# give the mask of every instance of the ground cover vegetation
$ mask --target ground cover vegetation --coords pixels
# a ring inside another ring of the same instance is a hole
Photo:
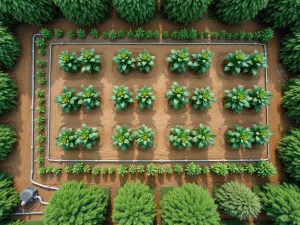
[[[17,134],[15,130],[11,127],[8,125],[0,125],[0,161],[2,161],[7,157],[9,153],[13,151],[13,147],[14,145],[17,141]]]
[[[3,115],[8,113],[12,110],[17,106],[17,99],[18,95],[16,82],[10,78],[9,74],[0,72],[0,115]]]

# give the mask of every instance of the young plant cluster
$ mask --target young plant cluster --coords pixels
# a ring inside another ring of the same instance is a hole
[[[76,58],[76,52],[70,53],[67,50],[63,52],[62,53],[59,57],[59,61],[58,62],[61,69],[62,70],[66,72],[77,72],[81,67],[81,73],[85,73],[100,72],[101,63],[100,59],[100,55],[96,55],[94,49],[89,50],[91,51],[86,50],[83,48],[81,48],[81,53],[80,57]]]
[[[224,61],[224,71],[232,75],[242,74],[249,74],[255,77],[258,75],[258,72],[260,68],[268,68],[267,63],[266,57],[265,57],[264,53],[258,53],[256,50],[254,53],[246,54],[241,51],[243,50],[236,50],[236,52],[234,53],[229,53],[226,57]]]
[[[145,124],[140,127],[134,132],[132,132],[132,129],[127,127],[127,125],[123,125],[125,126],[117,126],[115,135],[112,137],[113,143],[113,145],[117,147],[120,150],[124,152],[131,146],[134,141],[136,142],[137,146],[143,150],[152,147],[154,143],[155,133],[152,128],[148,127]]]
[[[181,50],[176,50],[172,49],[170,55],[166,59],[166,60],[169,64],[169,70],[173,72],[179,73],[183,73],[187,71],[187,68],[190,68],[194,73],[199,74],[203,74],[207,72],[207,71],[211,66],[212,56],[213,58],[214,54],[208,50],[202,50],[202,53],[192,54],[192,60],[190,59],[188,51],[188,48],[185,48]]]
[[[245,149],[249,148],[250,150],[253,146],[255,143],[258,147],[262,147],[265,143],[269,143],[269,137],[273,134],[269,129],[269,125],[265,125],[261,122],[258,124],[254,124],[252,128],[247,127],[245,128],[235,124],[233,128],[228,129],[225,133],[225,138],[226,142],[232,145],[232,149],[235,150],[240,148]]]
[[[61,95],[56,97],[54,101],[54,102],[58,104],[58,106],[62,108],[63,112],[68,113],[72,111],[76,111],[81,107],[79,106],[83,105],[84,109],[88,111],[96,107],[100,107],[101,103],[100,102],[101,94],[97,92],[93,85],[88,85],[90,86],[86,87],[83,84],[81,87],[82,91],[76,94],[74,89],[68,90],[65,86]]]
[[[86,124],[83,124],[82,127],[74,132],[72,128],[66,129],[63,128],[60,132],[58,137],[56,139],[56,145],[62,147],[63,149],[64,150],[77,149],[80,147],[84,149],[86,149],[91,150],[93,146],[94,146],[98,143],[100,138],[100,134],[95,127],[87,127]]]
[[[58,167],[40,167],[38,170],[38,174],[41,175],[51,174],[56,175],[58,176],[62,174],[62,168]]]
[[[36,151],[39,153],[43,152],[44,148],[44,146],[43,145],[46,139],[44,132],[45,128],[46,118],[45,116],[46,108],[45,109],[46,101],[45,91],[46,90],[38,88],[40,89],[36,89],[35,94],[37,98],[37,102],[36,111],[38,112],[38,116],[35,119],[35,124],[36,122],[35,128],[37,132],[36,140],[38,144],[36,148]]]
[[[190,96],[190,92],[187,91],[187,87],[185,86],[180,86],[177,82],[173,82],[171,89],[166,92],[165,97],[168,101],[169,105],[175,110],[177,110],[181,108],[184,108],[189,102],[188,96]],[[190,99],[194,109],[203,111],[211,108],[211,102],[216,102],[217,100],[214,96],[209,87],[205,88],[201,88],[201,89],[196,88],[194,89],[192,97]]]
[[[263,88],[255,85],[253,89],[244,89],[244,87],[240,85],[236,88],[231,89],[233,90],[226,90],[224,91],[226,94],[224,98],[224,108],[228,109],[232,109],[235,113],[237,113],[241,112],[244,108],[253,109],[258,113],[261,112],[262,108],[264,108],[270,105],[269,101],[273,97],[271,93]]]
[[[88,164],[84,164],[79,162],[74,164],[66,166],[64,169],[65,172],[69,174],[74,174],[79,175],[84,173],[85,174],[91,174],[97,176],[101,174],[102,175],[110,174],[111,175],[115,173],[115,167],[111,166],[109,167],[105,166],[99,167],[95,165],[96,166],[92,167]]]
[[[153,59],[154,61],[155,57],[155,56],[150,55],[148,51],[146,50],[140,52],[138,57],[136,58],[132,58],[132,52],[130,52],[124,48],[118,50],[118,54],[111,59],[116,63],[117,63],[117,70],[122,74],[127,74],[137,66],[137,67],[140,73],[141,72],[149,73],[154,65]]]
[[[214,140],[216,137],[216,135],[212,134],[209,126],[205,126],[201,124],[200,124],[198,128],[194,129],[190,128],[186,129],[182,126],[176,125],[176,127],[170,129],[170,134],[168,137],[169,140],[171,145],[179,149],[180,150],[184,148],[190,148],[193,146],[198,147],[196,148],[201,148],[214,145]]]

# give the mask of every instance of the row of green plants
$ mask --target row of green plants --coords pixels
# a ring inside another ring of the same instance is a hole
[[[45,130],[46,118],[45,114],[46,112],[46,106],[45,108],[46,102],[46,94],[44,89],[39,88],[35,90],[36,101],[36,105],[35,110],[36,110],[38,114],[35,118],[36,141],[37,143],[36,150],[38,154],[42,154],[44,150],[44,146],[43,146],[46,140]]]
[[[72,111],[78,111],[81,105],[85,108],[84,109],[88,111],[96,107],[100,107],[101,103],[100,101],[101,99],[101,94],[95,89],[93,85],[88,85],[90,86],[86,87],[83,84],[81,87],[82,92],[75,93],[74,89],[69,90],[65,87],[64,87],[61,95],[56,97],[54,101],[60,107],[61,107],[62,111],[66,113],[70,113]]]
[[[102,166],[100,167],[96,165],[94,166],[80,162],[73,164],[68,165],[62,169],[63,168],[57,167],[40,167],[38,171],[40,175],[48,174],[61,175],[62,171],[68,174],[74,174],[78,175],[83,174],[91,174],[96,176],[101,175],[112,175],[116,173],[120,176],[123,177],[128,174],[133,175],[142,175],[146,174],[146,176],[166,175],[170,175],[175,174],[180,175],[185,174],[186,176],[190,176],[207,175],[211,173],[220,176],[234,175],[246,173],[251,174],[255,174],[261,177],[270,177],[276,174],[276,170],[273,164],[266,161],[262,161],[255,164],[247,163],[248,164],[225,163],[216,163],[209,166],[203,165],[199,165],[193,162],[188,163],[185,165],[179,164],[171,165],[153,164],[155,163],[143,164],[133,164],[129,165],[125,164],[121,164],[117,167],[113,166]],[[41,159],[40,166],[44,163]]]
[[[93,146],[94,146],[99,142],[100,138],[100,134],[97,129],[96,127],[89,127],[85,124],[82,124],[82,127],[78,129],[74,132],[72,128],[67,129],[63,128],[60,132],[58,137],[56,139],[56,145],[61,147],[64,149],[62,150],[78,149],[80,146],[82,149],[86,149],[91,150]]]

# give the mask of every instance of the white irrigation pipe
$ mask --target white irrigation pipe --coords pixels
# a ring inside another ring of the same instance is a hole
[[[47,160],[50,162],[59,162],[57,163],[74,162],[103,163],[177,163],[200,162],[251,162],[266,161],[270,159],[270,145],[271,144],[267,143],[267,158],[261,159],[238,159],[234,160],[226,159],[206,160],[198,159],[185,159],[171,160],[167,159],[155,160],[121,160],[116,159],[98,160],[84,160],[80,159],[76,160],[69,159],[51,159],[50,154],[50,120],[51,98],[51,91],[52,65],[52,46],[59,45],[255,45],[264,47],[264,53],[267,58],[267,48],[265,44],[253,42],[211,42],[207,41],[207,42],[180,43],[168,42],[157,42],[141,43],[137,42],[133,43],[125,42],[83,42],[85,43],[77,42],[54,42],[50,44],[49,52],[50,52],[49,66],[48,83],[48,129]],[[268,90],[268,71],[269,70],[265,69],[265,89]],[[266,123],[269,124],[268,109],[268,105],[266,108]]]

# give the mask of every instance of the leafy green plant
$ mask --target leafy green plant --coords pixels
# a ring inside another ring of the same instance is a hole
[[[119,225],[134,225],[138,224],[149,225],[153,225],[156,211],[154,192],[147,186],[139,182],[135,183],[126,183],[123,187],[119,187],[117,195],[114,201],[113,213],[112,217],[113,221]],[[126,204],[123,203],[126,202]]]
[[[47,43],[45,39],[46,38],[37,38],[35,42],[37,47],[40,49],[45,49],[47,47]]]
[[[187,87],[185,86],[178,86],[180,85],[176,82],[173,82],[172,87],[171,85],[171,90],[168,90],[165,95],[165,98],[168,99],[169,103],[169,105],[173,107],[173,109],[178,110],[179,108],[183,108],[189,101],[187,97],[191,94],[187,91],[186,92]]]
[[[64,169],[65,172],[69,174],[72,173],[73,167],[73,165],[67,165]]]
[[[152,39],[152,30],[147,30],[145,33],[145,38],[148,39]]]
[[[86,37],[86,33],[84,29],[77,29],[77,37],[80,39],[85,39]]]
[[[145,50],[144,51],[139,53],[139,57],[136,58],[137,66],[140,72],[145,72],[149,73],[151,71],[151,67],[155,66],[153,61],[155,58],[155,56],[151,56],[148,52],[149,51]]]
[[[108,172],[108,168],[106,167],[102,167],[101,169],[101,173],[102,175],[106,175]]]
[[[40,144],[45,142],[45,135],[41,134],[39,134],[38,136],[37,134],[36,140],[39,144],[40,142]]]
[[[61,69],[66,72],[74,71],[77,72],[79,68],[80,64],[77,57],[76,56],[76,51],[70,54],[67,49],[65,52],[64,50],[60,56],[59,54],[59,61],[58,61],[60,68]]]
[[[230,73],[231,75],[235,75],[240,73],[244,71],[243,70],[249,66],[248,64],[249,56],[242,52],[242,50],[236,50],[236,52],[234,53],[230,53],[227,55],[226,55],[224,63],[224,71]]]
[[[85,72],[92,73],[93,71],[100,72],[100,66],[101,64],[100,59],[100,55],[96,55],[94,49],[92,49],[89,51],[88,51],[83,48],[81,50],[81,55],[78,59],[79,63],[80,61],[82,65],[81,72],[83,73]]]
[[[155,164],[151,163],[147,165],[146,168],[146,175],[149,176],[155,176],[155,175],[157,171],[157,166],[156,168]]]
[[[178,148],[180,150],[183,148],[188,148],[192,147],[192,141],[193,139],[191,135],[192,131],[191,129],[184,129],[184,127],[177,125],[176,126],[176,127],[170,129],[170,134],[168,137],[169,140],[171,145]]]
[[[44,49],[38,49],[38,54],[42,56],[45,56],[46,54],[46,50]]]
[[[258,176],[265,177],[269,177],[274,176],[277,172],[273,164],[266,161],[260,161],[255,164],[255,170],[258,175]]]
[[[137,99],[138,105],[140,109],[145,109],[145,108],[149,109],[152,108],[153,104],[153,100],[154,102],[156,99],[152,92],[152,88],[145,85],[143,88],[137,90],[137,94],[136,99]]]
[[[50,40],[53,36],[52,32],[50,32],[52,31],[46,28],[42,28],[40,31],[40,33],[45,40]]]
[[[68,113],[73,110],[75,111],[79,109],[78,98],[75,93],[75,90],[73,89],[72,88],[69,92],[68,90],[65,86],[61,95],[62,96],[57,96],[54,101],[54,102],[58,104],[58,106],[62,108],[62,110],[66,113]]]
[[[117,63],[117,68],[119,72],[123,74],[127,74],[132,68],[135,68],[135,60],[136,59],[132,58],[132,52],[127,51],[127,50],[123,48],[118,50],[118,54],[112,58],[113,61]]]
[[[145,166],[142,164],[138,164],[136,168],[136,172],[140,174],[144,173],[145,171]]]
[[[191,134],[193,138],[192,139],[193,144],[199,148],[201,148],[209,146],[209,145],[212,146],[214,145],[214,140],[216,137],[217,136],[212,134],[209,126],[205,126],[201,124],[200,123],[199,128],[192,130]]]
[[[168,39],[169,37],[169,32],[167,31],[162,31],[162,38],[164,39]]]
[[[256,50],[255,52],[250,54],[247,62],[248,66],[249,67],[245,67],[243,70],[244,73],[249,73],[253,75],[253,77],[256,77],[258,73],[259,68],[265,68],[269,67],[267,65],[266,59],[264,55],[264,53],[258,53]]]
[[[252,100],[252,97],[249,96],[249,90],[246,90],[242,87],[244,86],[239,85],[237,88],[233,88],[232,91],[228,90],[223,91],[226,93],[226,94],[224,98],[224,103],[225,101],[224,108],[228,109],[229,108],[233,110],[234,110],[235,113],[238,113],[242,111],[244,107],[249,108],[252,106],[250,104]]]
[[[165,169],[163,165],[158,165],[157,167],[157,171],[158,175],[161,175],[165,173]]]
[[[135,35],[133,31],[131,29],[127,31],[127,36],[129,39],[133,39]]]
[[[38,125],[42,125],[45,121],[45,116],[39,115],[35,120]]]
[[[93,38],[95,39],[99,38],[99,31],[97,29],[93,28],[94,29],[91,29],[90,33]]]
[[[189,32],[189,39],[191,40],[195,40],[197,37],[197,30],[192,28]]]
[[[82,182],[72,181],[64,184],[60,186],[59,190],[55,192],[49,203],[44,211],[44,224],[57,224],[57,220],[58,221],[63,224],[70,224],[79,225],[80,223],[85,224],[97,224],[101,225],[105,223],[105,218],[107,211],[109,198],[107,194],[98,186],[89,186]],[[83,207],[78,207],[77,204],[85,206]],[[76,209],[74,212],[74,207]],[[70,217],[71,213],[73,215]]]
[[[207,190],[202,187],[197,185],[193,183],[189,183],[183,185],[179,187],[176,187],[169,191],[162,197],[161,204],[161,215],[163,224],[170,225],[174,224],[187,225],[195,224],[216,225],[220,223],[220,217],[217,211],[217,206]]]
[[[67,30],[67,34],[68,38],[72,40],[76,38],[76,34],[73,30],[69,30],[68,32]]]
[[[131,174],[135,174],[136,172],[136,166],[133,164],[129,166],[128,172]]]
[[[159,30],[155,30],[152,35],[152,38],[155,39],[159,39],[160,38],[160,34]]]
[[[100,174],[100,168],[98,166],[94,166],[92,169],[92,174],[96,176]]]
[[[144,29],[139,27],[135,32],[135,38],[138,40],[143,40],[145,37],[145,33]]]
[[[193,162],[189,162],[191,163],[187,163],[185,167],[185,171],[188,176],[192,176],[199,175],[201,173],[201,169],[199,165],[198,165]]]
[[[128,173],[128,169],[126,165],[122,164],[121,164],[118,169],[118,174],[122,177],[123,177]]]
[[[175,173],[180,174],[182,174],[184,171],[183,166],[180,164],[175,164],[173,169]]]
[[[0,115],[2,115],[6,114],[12,110],[17,106],[17,97],[18,95],[16,82],[10,78],[9,74],[0,72]],[[1,68],[1,64],[0,66]]]
[[[83,163],[78,162],[76,163],[72,166],[72,173],[78,175],[82,173],[83,173]]]
[[[108,37],[111,39],[109,40],[116,40],[117,38],[117,33],[113,30],[112,30],[108,33]]]
[[[109,174],[113,174],[115,171],[115,167],[112,166],[108,168],[108,172]]]
[[[170,165],[166,165],[164,169],[166,174],[172,174],[173,172],[172,167]]]
[[[125,124],[123,127],[117,126],[116,128],[116,132],[115,134],[112,138],[113,142],[113,145],[117,147],[122,151],[126,151],[128,147],[130,147],[134,139],[134,135],[132,133],[132,129],[128,128]]]
[[[228,170],[229,174],[240,174],[244,172],[244,167],[242,165],[238,165],[235,163],[229,163],[228,166]]]
[[[149,127],[143,124],[140,128],[138,128],[136,132],[133,133],[134,137],[136,140],[136,144],[143,149],[145,149],[153,146],[154,139],[155,135],[154,131]]]
[[[203,110],[210,109],[211,107],[211,102],[216,102],[217,100],[214,96],[209,87],[208,87],[204,89],[202,88],[200,89],[196,88],[194,89],[193,94],[191,98],[191,102],[193,106],[194,109],[198,110]]]
[[[264,88],[254,85],[254,89],[249,89],[249,96],[252,98],[250,102],[250,107],[255,109],[256,112],[260,112],[263,107],[266,107],[270,105],[269,100],[273,97],[269,90],[268,91],[264,90]]]
[[[224,176],[228,175],[229,171],[228,170],[228,165],[223,163],[215,163],[217,164],[213,164],[210,169],[212,172],[218,176]]]
[[[84,165],[83,170],[84,173],[90,173],[91,171],[91,166],[89,165]]]
[[[232,149],[235,150],[241,148],[245,149],[248,148],[252,149],[252,144],[255,142],[254,135],[250,128],[244,128],[235,124],[233,129],[228,129],[225,134],[225,138],[226,142],[232,145]]]
[[[103,39],[107,39],[108,37],[108,33],[105,31],[104,30],[101,34],[101,35]]]
[[[57,38],[62,38],[63,36],[63,31],[60,29],[56,29],[55,27],[54,32],[54,36]]]
[[[261,31],[258,32],[260,33],[259,40],[263,43],[267,43],[273,39],[274,37],[274,30],[271,28],[267,28]]]
[[[261,210],[261,206],[259,198],[256,194],[252,192],[249,188],[242,184],[232,181],[225,184],[218,188],[214,196],[219,207],[221,209],[226,213],[241,220],[244,220],[252,217],[256,218]]]
[[[47,66],[47,62],[43,59],[41,59],[41,58],[37,60],[36,63],[39,67],[46,67]]]
[[[54,0],[54,2],[59,8],[63,15],[70,20],[79,25],[87,26],[91,26],[95,24],[99,24],[107,17],[109,5],[108,5],[107,1],[103,0],[92,0],[83,3],[81,0]]]
[[[87,88],[83,85],[81,86],[82,92],[77,93],[78,100],[78,104],[81,105],[88,111],[92,108],[101,106],[100,105],[100,93],[97,92],[93,85],[89,85]]]
[[[134,102],[134,100],[132,97],[133,93],[129,91],[129,88],[122,85],[121,87],[115,86],[114,87],[113,92],[113,96],[109,99],[112,101],[113,101],[117,111],[119,111],[123,110],[127,108],[129,104]]]
[[[261,122],[258,124],[253,124],[253,128],[252,129],[253,133],[253,137],[255,140],[255,144],[259,146],[263,146],[265,143],[269,143],[269,137],[273,134],[269,129],[269,125],[265,125]]]
[[[125,2],[120,0],[113,0],[112,2],[116,10],[117,15],[128,22],[129,23],[135,25],[141,25],[149,21],[149,20],[154,18],[156,13],[156,6],[157,2],[154,0],[145,1],[141,0],[129,0]]]
[[[44,147],[42,146],[37,146],[36,148],[36,152],[40,153],[44,151]]]
[[[117,37],[121,39],[124,38],[125,34],[123,30],[122,29],[117,32]]]
[[[177,31],[173,31],[171,34],[171,38],[174,40],[176,40],[178,37],[178,32]]]
[[[169,63],[169,69],[170,71],[174,71],[178,73],[186,72],[187,68],[186,67],[188,63],[190,60],[188,50],[188,48],[185,48],[181,50],[176,50],[172,49],[171,52],[170,56],[166,58],[166,62],[167,60]]]
[[[206,72],[209,67],[210,69],[211,65],[212,58],[214,55],[211,51],[207,50],[202,50],[202,52],[197,54],[191,54],[193,59],[193,61],[189,61],[187,64],[194,72],[198,74],[202,74]]]
[[[87,127],[86,124],[82,124],[82,125],[81,129],[77,129],[75,133],[76,137],[75,145],[76,144],[81,145],[82,148],[86,149],[91,150],[93,146],[94,146],[99,142],[100,134],[95,127]]]
[[[66,150],[78,148],[78,144],[76,142],[77,137],[74,133],[72,128],[67,129],[64,128],[60,131],[59,135],[56,139],[56,145],[58,146],[60,146],[64,149],[62,150]]]
[[[46,81],[44,77],[39,77],[37,81],[38,83],[38,84],[42,85],[46,83]]]
[[[13,150],[13,146],[17,141],[17,134],[15,130],[11,127],[8,125],[0,125],[0,161],[3,161],[7,156]]]

